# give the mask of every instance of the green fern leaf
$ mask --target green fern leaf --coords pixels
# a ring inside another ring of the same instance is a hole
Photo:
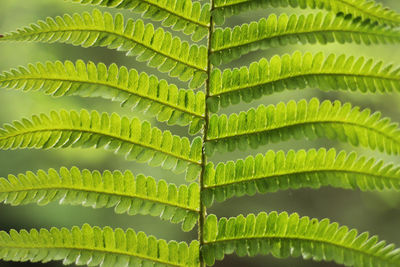
[[[172,170],[177,173],[186,171],[192,175],[186,177],[190,180],[194,180],[200,172],[201,150],[201,137],[195,138],[192,143],[186,138],[174,136],[168,131],[163,132],[156,127],[152,128],[147,121],[142,122],[136,118],[130,120],[125,117],[121,118],[116,114],[109,115],[105,113],[101,115],[94,110],[90,115],[87,110],[82,110],[80,114],[74,111],[53,112],[49,115],[32,116],[32,120],[25,119],[4,125],[4,129],[0,129],[0,149],[39,148],[45,149],[50,148],[82,147],[87,148],[94,147],[99,148],[104,147],[119,154],[125,155],[128,160],[135,160],[139,162],[146,162],[152,166],[161,166],[166,169]]]
[[[98,0],[71,0],[74,2],[85,4],[99,5],[109,7],[132,10],[134,12],[143,14],[143,18],[149,18],[155,21],[162,21],[162,26],[170,27],[174,30],[181,31],[188,35],[192,35],[192,41],[199,41],[205,37],[208,33],[208,30],[210,18],[210,8],[209,4],[200,5],[200,2],[193,2],[189,0],[180,1],[176,0],[172,1],[146,0],[141,0],[103,1],[99,2]]]
[[[85,170],[81,171],[75,167],[69,169],[63,168],[58,172],[51,168],[47,173],[40,169],[36,174],[29,172],[17,176],[9,175],[8,179],[0,178],[0,201],[14,206],[35,203],[42,205],[46,205],[51,202],[58,202],[62,204],[81,205],[94,208],[115,207],[115,213],[127,213],[131,215],[138,214],[156,216],[174,223],[179,223],[183,222],[182,227],[184,231],[190,231],[195,225],[198,219],[199,195],[200,194],[198,184],[194,183],[189,186],[182,185],[178,188],[173,184],[168,184],[163,180],[156,181],[151,177],[139,175],[135,178],[129,170],[124,173],[117,171],[112,173],[108,171],[102,172]]]
[[[363,43],[368,45],[372,43],[400,43],[400,32],[396,29],[389,28],[385,26],[363,22],[358,19],[354,20],[341,16],[336,16],[330,13],[326,14],[321,12],[317,14],[302,15],[298,16],[294,14],[290,16],[283,14],[278,18],[275,14],[270,15],[267,19],[262,18],[259,22],[254,22],[233,28],[217,29],[213,35],[211,60],[213,64],[219,65],[223,63],[227,63],[239,57],[252,51],[291,44],[298,43],[319,43],[324,44],[334,42],[341,43],[354,42],[358,44]]]
[[[107,47],[111,49],[116,49],[120,51],[127,51],[127,56],[137,56],[137,61],[147,61],[149,66],[157,68],[160,72],[168,72],[170,76],[177,77],[183,81],[191,80],[190,84],[191,88],[197,88],[201,86],[207,77],[206,73],[207,63],[207,50],[204,46],[190,45],[160,28],[155,30],[153,24],[144,24],[142,20],[135,21],[130,18],[124,26],[124,20],[122,14],[118,14],[113,18],[111,14],[94,10],[92,15],[88,13],[69,15],[64,15],[64,17],[49,18],[45,21],[40,21],[16,32],[5,34],[0,41],[30,41],[51,43],[55,42],[66,43],[78,46],[88,47],[95,46]]]
[[[208,216],[205,225],[205,245],[202,251],[202,255],[208,265],[214,264],[215,259],[222,260],[225,254],[230,254],[234,252],[239,256],[254,256],[258,254],[270,254],[279,258],[296,257],[311,258],[317,261],[331,261],[348,266],[363,267],[367,266],[382,267],[395,267],[400,265],[400,250],[395,248],[393,244],[388,245],[383,241],[378,242],[377,236],[370,237],[366,232],[359,234],[356,229],[349,230],[346,226],[339,227],[338,223],[330,223],[329,219],[320,220],[301,217],[296,213],[289,215],[285,212],[279,214],[273,212],[269,214],[261,213],[256,216],[250,213],[246,218],[242,215],[235,218],[221,218],[218,222],[215,215]]]
[[[177,124],[182,126],[190,124],[190,133],[194,134],[200,131],[204,121],[205,97],[203,92],[195,93],[191,90],[180,90],[174,85],[170,85],[164,80],[159,80],[154,76],[149,76],[145,73],[138,73],[135,69],[129,70],[124,67],[119,68],[114,63],[107,68],[102,62],[96,66],[92,61],[86,64],[79,59],[75,65],[69,61],[62,63],[58,61],[54,63],[49,62],[45,64],[30,65],[26,68],[22,67],[0,74],[0,87],[19,89],[26,91],[33,91],[40,90],[47,94],[55,96],[72,95],[101,97],[121,102],[123,106],[133,107],[138,111],[144,111],[148,114],[156,116],[159,121],[167,121],[169,125]]]
[[[307,187],[317,189],[323,186],[329,186],[347,189],[354,189],[358,188],[364,191],[373,190],[394,189],[400,192],[400,167],[394,167],[393,164],[384,165],[383,161],[378,161],[359,156],[354,152],[348,154],[342,150],[338,155],[334,149],[321,149],[317,150],[313,149],[308,151],[302,150],[296,152],[292,149],[285,155],[284,151],[275,152],[271,150],[264,155],[260,154],[254,157],[250,156],[245,159],[234,162],[219,163],[215,169],[213,162],[207,165],[204,181],[205,185],[203,200],[207,206],[211,206],[214,199],[219,202],[235,196],[252,195],[258,192],[260,193],[275,192],[279,190],[295,189]]]
[[[210,84],[211,106],[213,112],[217,112],[220,105],[226,107],[231,104],[239,103],[241,99],[246,102],[250,102],[263,96],[289,89],[317,88],[323,90],[346,90],[375,93],[376,91],[383,93],[395,91],[400,91],[400,68],[393,69],[393,65],[383,67],[383,61],[375,62],[371,59],[348,57],[344,55],[337,56],[333,53],[326,57],[322,52],[318,53],[314,56],[310,53],[306,53],[303,55],[297,51],[291,56],[287,54],[281,57],[275,56],[269,61],[265,59],[252,63],[249,68],[243,67],[239,69],[225,69],[223,72],[218,69],[214,69],[211,75]]]
[[[40,231],[33,229],[29,231],[23,230],[19,232],[15,230],[11,230],[9,234],[3,231],[0,232],[0,259],[7,261],[18,261],[45,262],[56,260],[63,260],[63,264],[67,265],[72,264],[94,266],[155,266],[199,266],[198,255],[199,245],[197,241],[193,241],[189,246],[184,242],[179,243],[175,241],[166,242],[165,240],[157,239],[153,236],[148,236],[142,232],[137,233],[131,229],[125,231],[119,228],[114,230],[109,227],[102,228],[94,227],[85,224],[82,228],[74,227],[70,230],[66,228],[58,229],[54,227],[49,230],[45,229],[40,229]]]
[[[400,26],[400,14],[371,0],[270,0],[266,1],[262,0],[215,0],[215,9],[213,12],[213,18],[215,18],[218,23],[223,23],[225,18],[237,14],[250,10],[253,11],[257,8],[280,7],[288,7],[306,9],[324,9],[336,13],[350,14],[355,18],[360,17],[364,20],[368,19],[374,22],[396,26]]]
[[[304,100],[297,102],[291,101],[286,105],[282,102],[277,105],[262,106],[239,114],[233,114],[228,117],[224,115],[219,116],[214,114],[210,119],[208,130],[206,152],[211,156],[216,148],[221,152],[234,150],[238,148],[244,150],[249,146],[255,148],[268,143],[282,141],[292,138],[298,139],[304,137],[311,139],[323,137],[349,143],[354,146],[360,146],[396,155],[400,154],[400,131],[397,124],[390,122],[388,118],[380,119],[381,113],[370,114],[370,109],[360,111],[358,107],[352,108],[351,104],[347,103],[343,105],[338,101],[325,101],[320,104],[318,99],[314,98],[308,103]]]

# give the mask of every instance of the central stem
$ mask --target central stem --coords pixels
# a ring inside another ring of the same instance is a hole
[[[200,193],[200,209],[198,238],[200,243],[200,267],[206,266],[202,254],[202,249],[204,245],[204,226],[206,215],[206,208],[203,202],[203,196],[205,188],[204,183],[204,178],[207,161],[205,150],[207,135],[209,124],[209,114],[207,102],[210,95],[210,80],[212,68],[210,57],[211,57],[211,48],[212,36],[214,29],[214,24],[213,19],[211,14],[210,19],[208,38],[208,43],[207,47],[208,51],[207,64],[207,78],[205,88],[205,99],[206,97],[205,106],[205,121],[203,129],[202,151],[202,155],[201,168],[202,166],[201,174],[199,179]],[[213,0],[210,0],[210,4],[211,8],[210,13],[212,13],[214,6]]]

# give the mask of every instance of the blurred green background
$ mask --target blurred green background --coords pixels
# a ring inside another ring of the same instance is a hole
[[[277,193],[232,199],[222,204],[218,203],[208,211],[219,216],[236,216],[241,213],[257,213],[261,211],[287,211],[321,219],[327,217],[342,224],[378,235],[383,239],[400,245],[400,195],[392,192],[366,193],[329,188],[317,190],[308,189],[283,191]],[[137,231],[144,231],[160,238],[182,240],[190,240],[196,238],[196,229],[188,233],[180,232],[180,225],[175,225],[147,216],[137,216],[117,215],[110,209],[98,210],[80,207],[62,206],[54,204],[43,207],[32,205],[13,207],[0,204],[0,230],[29,228],[70,227],[74,225],[80,226],[86,222],[92,225],[127,228],[131,227]],[[125,161],[122,157],[100,150],[64,149],[66,150],[34,150],[0,151],[0,177],[21,173],[31,170],[76,166],[93,170],[131,170],[136,174],[142,173],[180,184],[185,182],[183,178],[160,168],[154,169],[143,165]],[[31,63],[60,60],[75,60],[80,59],[109,64],[113,62],[151,73],[157,72],[131,58],[125,57],[123,53],[100,48],[87,49],[60,44],[20,43],[0,43],[0,71]],[[84,99],[76,97],[52,98],[39,93],[24,93],[16,91],[0,90],[0,123],[4,123],[39,113],[63,109],[95,109],[102,112],[116,112],[132,117],[141,115],[120,107],[115,103],[100,99]],[[232,106],[223,112],[236,112],[261,104],[276,103],[290,99],[309,99],[316,96],[322,99],[337,99],[354,103],[364,108],[369,107],[374,111],[378,110],[395,121],[400,121],[400,98],[399,94],[376,95],[352,93],[322,92],[311,88],[306,90],[297,90],[265,97],[255,103]],[[46,17],[90,10],[90,7],[59,0],[0,0],[0,33],[11,31]],[[297,50],[315,52],[322,49],[327,52],[344,53],[349,55],[364,56],[385,60],[386,63],[400,63],[400,53],[399,46],[391,45],[369,47],[353,45],[332,45],[292,46],[255,52],[237,61],[223,67],[232,67],[246,65],[263,57],[269,58],[275,54],[291,53]],[[329,266],[338,266],[333,263],[316,263],[299,259],[277,260],[270,256],[260,256],[253,259],[241,258],[231,254],[222,262],[217,262],[216,266],[274,266],[278,267]],[[327,140],[314,141],[293,141],[270,145],[242,153],[223,154],[211,159],[212,161],[234,159],[250,154],[265,153],[268,149],[283,150],[318,147],[335,147],[349,150],[350,147]],[[271,9],[266,11],[253,11],[228,19],[227,25],[235,25],[265,17],[274,12],[300,13],[305,11],[293,9],[281,10]],[[181,135],[187,135],[185,127],[168,127],[163,124],[152,121],[154,125]],[[387,159],[396,163],[400,163],[397,157],[388,157],[379,153],[356,149],[362,154]],[[380,2],[400,12],[400,0],[387,0]],[[0,266],[41,266],[38,264],[0,262]],[[176,83],[183,88],[183,84],[164,75],[156,75]],[[125,12],[126,17],[139,18],[136,14]],[[45,266],[60,266],[57,262]]]

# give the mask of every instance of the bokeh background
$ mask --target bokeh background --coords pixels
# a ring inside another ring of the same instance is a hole
[[[235,216],[239,214],[257,213],[261,211],[287,211],[321,219],[327,217],[342,224],[375,234],[379,234],[380,238],[400,245],[400,194],[392,192],[370,192],[366,193],[329,188],[322,188],[318,190],[307,189],[282,191],[277,193],[232,199],[222,204],[218,203],[208,211],[221,216]],[[92,225],[131,228],[162,238],[188,241],[197,237],[196,229],[188,233],[180,232],[180,225],[174,225],[153,217],[141,216],[115,215],[112,209],[95,209],[79,207],[63,206],[54,203],[43,207],[32,205],[14,207],[0,204],[0,230],[60,227],[70,227],[87,223]],[[180,184],[185,182],[183,176],[178,176],[159,168],[153,169],[144,165],[126,161],[121,157],[102,150],[88,149],[66,149],[62,150],[32,150],[0,151],[0,177],[21,173],[31,170],[78,166],[92,170],[131,170],[136,174],[142,173]],[[0,71],[31,63],[60,60],[81,60],[107,63],[116,63],[151,73],[157,72],[121,53],[103,48],[92,48],[88,49],[60,44],[22,43],[0,43]],[[95,109],[101,112],[116,112],[131,117],[143,115],[121,107],[116,103],[100,99],[84,99],[77,97],[54,98],[38,93],[28,93],[1,89],[0,94],[0,124],[40,113],[48,113],[52,110],[68,109],[66,110]],[[378,110],[395,121],[400,121],[400,95],[396,93],[384,95],[377,95],[341,92],[323,92],[311,88],[304,90],[297,90],[268,96],[250,104],[235,105],[223,111],[227,113],[241,111],[260,104],[273,104],[290,99],[309,99],[316,96],[322,99],[338,99],[344,102],[348,101],[365,108],[369,107],[374,111]],[[0,0],[0,33],[11,31],[46,17],[90,10],[90,6],[84,6],[61,0]],[[270,58],[275,54],[293,53],[295,50],[316,52],[322,49],[328,53],[344,53],[351,55],[371,57],[400,65],[400,51],[398,45],[367,46],[330,44],[325,46],[317,45],[296,45],[255,52],[239,60],[222,67],[232,67],[246,65],[263,57]],[[222,262],[217,262],[216,266],[250,266],[301,267],[309,266],[332,267],[337,265],[333,263],[315,262],[293,259],[278,260],[270,256],[261,256],[251,259],[230,255]],[[334,147],[349,150],[349,146],[322,139],[315,141],[292,141],[276,144],[272,144],[242,153],[223,154],[210,159],[214,161],[242,158],[249,154],[265,153],[268,149],[283,150],[317,147]],[[299,13],[304,11],[295,9],[271,9],[262,11],[253,11],[228,19],[227,25],[236,25],[265,17],[274,12]],[[168,129],[179,135],[188,135],[185,127],[168,127],[149,118],[145,118],[162,129]],[[362,154],[400,163],[397,157],[388,157],[379,153],[356,149]],[[381,0],[382,3],[400,12],[400,2],[396,0]],[[0,266],[41,266],[38,264],[0,262]],[[184,89],[185,84],[156,73],[160,77],[176,83]],[[125,12],[126,17],[139,18],[136,14]],[[62,266],[53,262],[44,266]],[[108,9],[113,13],[117,11]]]

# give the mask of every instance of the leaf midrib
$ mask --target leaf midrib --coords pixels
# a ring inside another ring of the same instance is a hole
[[[176,158],[187,162],[201,166],[201,163],[188,158],[183,158],[182,156],[176,155],[172,153],[164,151],[148,145],[139,143],[130,139],[127,139],[121,136],[117,136],[110,133],[99,131],[97,132],[93,130],[89,129],[65,128],[59,127],[36,129],[28,129],[18,132],[15,134],[9,133],[5,136],[0,136],[0,141],[5,140],[12,138],[16,138],[18,136],[29,134],[31,133],[48,132],[58,131],[63,132],[75,132],[92,134],[105,136],[123,142],[130,143],[134,145],[140,146],[144,148],[153,150]]]
[[[394,77],[387,75],[381,75],[372,73],[364,74],[353,73],[335,72],[331,72],[322,70],[321,72],[302,73],[291,75],[293,74],[284,75],[280,77],[263,82],[255,83],[241,87],[225,87],[230,90],[226,90],[210,95],[214,97],[218,96],[232,92],[244,90],[259,86],[263,86],[272,83],[274,83],[288,79],[295,78],[311,76],[342,76],[360,78],[366,78],[381,79],[393,81],[400,81],[400,77]],[[224,90],[223,86],[220,87]]]
[[[376,173],[371,173],[366,171],[364,172],[360,170],[355,170],[331,168],[319,168],[321,169],[315,168],[317,169],[302,169],[304,170],[271,173],[266,176],[254,176],[250,178],[233,181],[229,181],[229,182],[206,186],[205,187],[210,189],[214,188],[223,187],[236,184],[247,183],[259,180],[268,179],[273,179],[288,176],[299,174],[320,173],[328,173],[332,172],[337,173],[344,173],[344,174],[348,173],[358,175],[370,176],[370,177],[386,179],[392,180],[396,179],[400,179],[400,177],[385,175],[380,175]]]
[[[117,85],[99,81],[90,81],[74,79],[65,79],[57,77],[58,78],[43,77],[21,76],[19,77],[12,77],[3,79],[2,80],[0,76],[0,82],[6,81],[29,80],[42,80],[55,81],[66,82],[77,83],[90,84],[99,85],[111,88],[132,94],[148,100],[153,101],[177,110],[191,115],[195,117],[202,118],[204,119],[204,116],[194,112],[172,104],[172,103],[163,102],[156,98],[152,98],[148,96],[141,94],[139,90],[137,91],[130,91],[123,87],[120,87]]]

